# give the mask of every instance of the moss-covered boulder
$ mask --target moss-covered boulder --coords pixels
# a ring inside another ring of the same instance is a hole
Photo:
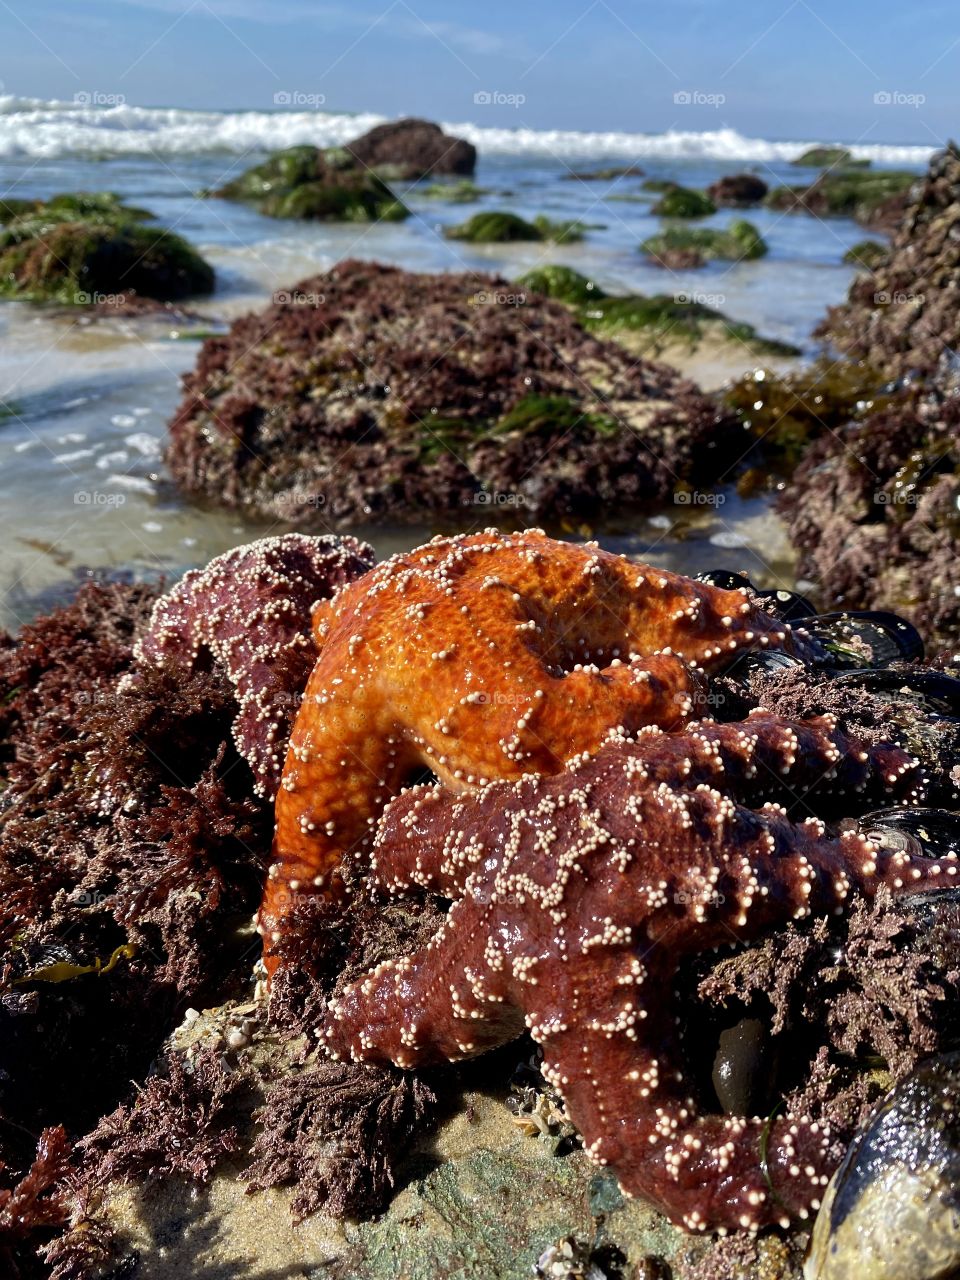
[[[823,146],[810,148],[790,162],[793,166],[825,169],[830,168],[867,168],[870,164],[869,159],[855,159],[849,149],[842,147]]]
[[[0,202],[0,297],[76,305],[96,305],[107,299],[115,304],[136,298],[168,302],[213,291],[214,270],[181,236],[154,224],[147,212],[127,206],[111,193],[74,193],[55,196],[48,200],[7,200]]]
[[[588,226],[575,220],[552,220],[544,215],[539,215],[530,222],[512,213],[503,211],[486,211],[475,214],[464,223],[445,228],[446,238],[477,244],[502,243],[514,241],[547,241],[555,243],[574,243],[582,240]]]
[[[888,378],[897,378],[917,370],[929,375],[935,371],[943,353],[960,349],[960,310],[956,304],[960,282],[960,149],[953,143],[932,159],[926,178],[919,183],[912,203],[883,260],[870,275],[854,279],[845,304],[831,308],[817,333],[855,360],[866,360]]]
[[[717,207],[746,208],[760,204],[769,191],[767,183],[753,173],[741,173],[723,177],[707,188],[707,195]]]
[[[277,152],[214,192],[216,196],[250,205],[262,213],[272,217],[347,222],[395,221],[405,219],[409,212],[380,176],[342,148],[325,149],[304,145]]]
[[[360,137],[347,144],[346,149],[362,167],[375,170],[387,180],[411,181],[430,176],[444,175],[471,176],[476,168],[477,149],[466,140],[447,136],[440,126],[432,122],[416,118],[405,118],[376,126]]]
[[[809,186],[783,186],[772,189],[764,201],[768,207],[779,210],[806,212],[819,216],[844,216],[853,218],[864,225],[885,228],[895,227],[901,221],[911,190],[919,180],[916,174],[906,171],[875,171],[839,170],[823,173]]]
[[[641,251],[657,264],[674,269],[699,266],[716,259],[736,261],[757,259],[768,253],[768,246],[754,225],[744,219],[737,219],[726,228],[668,228],[645,240],[640,247]]]
[[[843,256],[843,261],[870,271],[874,270],[887,260],[889,253],[889,247],[881,242],[867,239],[858,242],[846,251]]]
[[[183,488],[204,500],[301,525],[437,519],[461,525],[494,515],[512,523],[573,518],[608,521],[671,494],[677,477],[696,471],[702,484],[741,454],[741,439],[709,401],[671,369],[637,359],[620,346],[591,334],[565,306],[485,274],[416,274],[373,263],[348,261],[296,287],[285,301],[236,321],[227,335],[206,341],[171,427],[167,462]]]
[[[748,323],[734,321],[700,300],[683,294],[629,295],[609,295],[594,281],[567,266],[547,265],[524,274],[517,282],[524,288],[546,295],[570,306],[585,327],[613,338],[632,349],[641,349],[658,353],[667,346],[672,350],[685,345],[693,352],[704,342],[726,342],[751,354],[787,358],[799,355],[799,350],[789,344],[764,338]]]
[[[675,218],[694,218],[707,216],[717,211],[713,201],[703,192],[677,185],[672,185],[663,191],[661,198],[654,206],[652,212],[660,216]]]

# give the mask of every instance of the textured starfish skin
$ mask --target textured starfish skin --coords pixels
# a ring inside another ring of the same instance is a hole
[[[158,600],[148,627],[134,650],[138,661],[190,670],[210,659],[221,665],[235,691],[240,708],[233,732],[238,750],[251,765],[258,794],[273,799],[279,786],[284,752],[303,684],[316,656],[309,627],[316,604],[368,570],[375,560],[372,548],[351,537],[317,536],[292,533],[259,540],[226,552],[201,569],[189,571],[173,589]]]
[[[319,606],[313,618],[319,654],[293,731],[277,799],[274,855],[259,920],[268,974],[277,966],[271,947],[299,893],[336,892],[344,859],[367,843],[384,804],[423,767],[457,790],[532,773],[555,774],[571,756],[597,749],[611,728],[673,727],[686,721],[701,684],[692,667],[709,670],[743,648],[766,645],[794,649],[805,642],[738,591],[726,591],[585,546],[553,541],[537,530],[507,536],[494,531],[439,540],[385,562]]]
[[[840,732],[832,716],[796,723],[759,711],[737,725],[704,721],[685,733],[644,732],[634,741],[612,742],[557,777],[522,779],[458,796],[438,787],[412,787],[389,806],[374,850],[371,883],[393,895],[417,885],[454,900],[444,925],[425,950],[377,967],[332,1003],[321,1035],[333,1055],[410,1067],[469,1057],[514,1038],[526,1026],[544,1051],[544,1074],[562,1097],[593,1161],[613,1167],[626,1192],[648,1198],[689,1230],[751,1228],[808,1216],[844,1149],[837,1137],[806,1117],[786,1115],[769,1126],[766,1174],[762,1166],[763,1119],[701,1114],[684,1070],[677,1030],[674,979],[681,960],[719,945],[749,941],[793,919],[846,910],[853,894],[952,884],[959,864],[885,852],[857,832],[828,839],[818,819],[792,824],[777,802],[750,809],[764,797],[830,789],[892,800],[917,800],[924,785],[917,762],[894,745],[868,746]]]

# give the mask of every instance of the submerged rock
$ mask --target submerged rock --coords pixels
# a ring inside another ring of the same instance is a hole
[[[345,149],[364,167],[374,169],[388,179],[407,181],[443,174],[471,176],[476,168],[477,152],[472,143],[445,134],[439,125],[422,119],[407,118],[380,124],[346,145]]]
[[[212,193],[219,197],[248,204],[267,216],[313,220],[355,222],[403,220],[410,213],[376,172],[362,164],[344,148],[320,148],[303,145],[277,152]]]
[[[292,289],[288,300],[236,321],[227,337],[207,340],[170,428],[169,463],[178,482],[190,492],[214,502],[305,525],[342,521],[415,520],[431,514],[462,525],[501,512],[514,523],[568,517],[609,518],[672,494],[679,475],[709,480],[739,457],[739,435],[694,386],[666,367],[638,362],[620,347],[589,334],[564,306],[487,275],[420,275],[377,264],[349,261]]]
[[[817,334],[853,358],[871,363],[886,377],[895,378],[918,371],[932,373],[945,349],[956,350],[960,342],[960,312],[956,305],[956,293],[960,283],[960,152],[953,143],[932,158],[927,176],[919,186],[888,251],[888,256],[877,264],[872,276],[854,280],[845,303],[830,309]]]
[[[57,195],[46,201],[0,200],[0,296],[75,306],[109,306],[118,311],[136,299],[169,302],[213,291],[214,270],[183,238],[160,226],[150,225],[152,215],[126,205],[114,194],[80,194]]]

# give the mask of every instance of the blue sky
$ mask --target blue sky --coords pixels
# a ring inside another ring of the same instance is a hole
[[[436,0],[348,0],[326,3],[305,0],[0,0],[0,77],[8,94],[71,99],[79,92],[120,95],[134,104],[273,109],[277,94],[323,95],[327,109],[368,110],[506,126],[640,130],[733,128],[768,138],[842,137],[850,140],[940,142],[960,129],[960,6],[938,0],[851,2],[840,0],[491,0],[473,4]],[[506,95],[488,105],[475,103],[475,93]],[[686,91],[695,99],[688,104],[674,100]]]

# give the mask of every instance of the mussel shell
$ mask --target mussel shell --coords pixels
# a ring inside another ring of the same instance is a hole
[[[806,598],[795,592],[783,590],[762,590],[754,586],[746,576],[728,570],[711,570],[698,575],[696,580],[726,590],[737,590],[746,588],[759,600],[765,603],[777,617],[786,622],[799,621],[816,615],[814,607]]]
[[[924,656],[924,644],[918,631],[907,621],[894,613],[882,611],[851,611],[817,615],[805,621],[804,627],[828,648],[830,656],[828,664],[838,667],[885,667],[894,662],[921,660]],[[871,659],[869,663],[864,662],[863,643],[870,647]]]
[[[829,1185],[814,1227],[804,1280],[936,1280],[954,1275],[960,1266],[960,1053],[950,1053],[927,1061],[883,1099],[855,1139]]]
[[[941,716],[960,717],[960,679],[930,668],[903,670],[894,667],[881,669],[871,668],[859,668],[842,672],[835,677],[837,683],[855,685],[869,692],[900,694],[909,697],[924,709]]]
[[[875,810],[859,819],[859,830],[875,843],[888,852],[904,852],[910,855],[937,859],[960,858],[960,813],[942,809],[902,806]]]

